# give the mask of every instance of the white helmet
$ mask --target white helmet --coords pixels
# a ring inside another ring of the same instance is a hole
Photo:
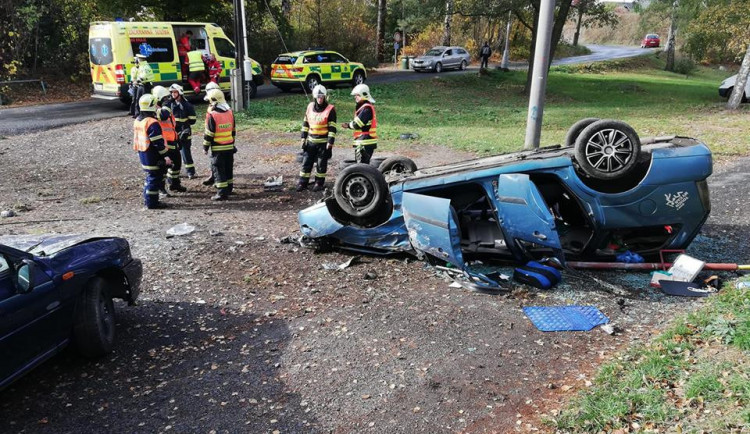
[[[169,87],[169,91],[171,92],[175,91],[179,92],[179,95],[183,95],[184,93],[183,87],[180,85],[176,83],[174,83]]]
[[[369,87],[365,84],[360,84],[355,86],[352,90],[351,95],[359,95],[364,99],[372,103],[376,103],[375,102],[370,93]]]
[[[152,91],[152,94],[158,103],[161,103],[163,99],[170,96],[169,92],[165,87],[161,86],[155,86]]]
[[[209,102],[209,104],[213,105],[226,102],[225,97],[223,93],[220,89],[210,89],[204,98],[204,100]]]
[[[312,97],[316,99],[321,96],[326,97],[327,97],[327,90],[323,85],[319,84],[312,89]]]
[[[140,112],[155,112],[156,108],[156,101],[155,97],[151,94],[145,94],[138,100],[139,108]]]
[[[219,90],[220,88],[220,87],[216,82],[210,81],[205,87],[205,91],[207,92],[214,89]]]

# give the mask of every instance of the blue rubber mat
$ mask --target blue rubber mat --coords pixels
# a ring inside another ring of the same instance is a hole
[[[587,331],[597,326],[608,323],[610,319],[593,306],[585,306],[572,305],[568,306],[541,306],[523,307],[524,312],[534,325],[541,331]]]

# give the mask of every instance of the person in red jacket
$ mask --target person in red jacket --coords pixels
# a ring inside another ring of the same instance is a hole
[[[177,48],[183,77],[187,76],[188,70],[188,64],[186,60],[187,54],[191,49],[191,43],[190,41],[193,35],[192,31],[188,30],[181,36],[178,42]]]
[[[206,64],[209,77],[209,82],[219,83],[219,78],[221,74],[222,70],[221,64],[216,58],[214,54],[208,54]]]

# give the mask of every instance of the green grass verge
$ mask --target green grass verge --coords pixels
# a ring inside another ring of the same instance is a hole
[[[573,67],[554,67],[549,76],[542,134],[542,145],[561,143],[568,128],[579,119],[587,117],[613,118],[623,120],[634,126],[641,136],[677,134],[699,138],[709,145],[716,154],[744,154],[750,144],[750,127],[747,121],[748,107],[735,113],[725,111],[716,91],[724,73],[701,68],[689,77],[662,71],[663,63],[654,56],[643,56],[638,58]],[[390,151],[405,143],[397,139],[401,133],[416,133],[420,138],[411,144],[435,144],[482,154],[494,154],[518,150],[523,147],[528,103],[528,97],[522,93],[526,72],[508,72],[492,71],[487,75],[469,74],[416,81],[372,86],[379,118],[379,147]],[[238,126],[258,131],[298,132],[308,100],[300,92],[280,97],[252,101],[248,112],[238,116]],[[354,106],[348,87],[330,90],[331,101],[336,104],[339,121],[351,120]],[[351,139],[349,131],[341,131],[337,142],[348,144]]]
[[[681,428],[677,432],[733,432],[750,425],[750,290],[725,287],[719,294],[709,298],[705,306],[697,311],[675,321],[669,329],[649,344],[631,349],[615,360],[602,366],[592,387],[576,396],[570,405],[555,418],[546,419],[547,424],[561,431],[576,432],[596,432],[623,429],[627,430]]]

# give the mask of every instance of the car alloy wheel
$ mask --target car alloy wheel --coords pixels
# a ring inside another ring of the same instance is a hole
[[[358,71],[354,73],[353,79],[353,83],[355,86],[361,84],[365,83],[365,78],[363,73],[359,71]]]
[[[460,65],[459,69],[463,71],[464,70],[465,70],[467,65],[465,60],[464,62],[463,59]]]
[[[435,66],[435,72],[438,73],[442,72],[442,64],[438,62]]]
[[[634,167],[640,154],[640,140],[636,132],[626,123],[613,120],[600,120],[592,123],[582,131],[576,140],[575,147],[575,156],[578,164],[584,173],[596,179],[609,180],[626,176]]]
[[[315,75],[310,75],[306,80],[306,82],[307,90],[311,92],[313,88],[319,84],[320,84],[320,82],[319,78]]]

